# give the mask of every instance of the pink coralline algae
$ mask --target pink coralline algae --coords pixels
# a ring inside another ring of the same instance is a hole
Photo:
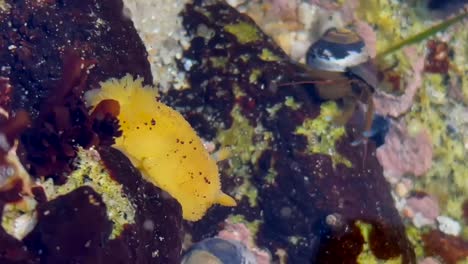
[[[412,62],[412,74],[411,72],[412,77],[408,81],[407,86],[403,95],[399,96],[392,95],[381,91],[376,91],[374,98],[374,102],[376,113],[383,115],[388,115],[394,117],[400,116],[405,113],[409,110],[413,103],[414,97],[419,89],[422,85],[423,80],[422,75],[424,68],[424,64],[425,60],[423,56],[418,57],[418,55],[414,47],[403,48],[404,53],[408,57],[408,61]]]
[[[426,257],[428,258],[424,258],[424,259],[419,261],[418,264],[440,264],[440,260],[439,262],[436,258],[430,257]]]
[[[223,230],[218,233],[218,237],[228,240],[238,241],[245,245],[254,255],[256,259],[258,264],[267,264],[271,263],[271,257],[269,253],[265,251],[260,249],[254,244],[252,235],[250,231],[244,224],[240,223],[232,223],[229,221],[225,221],[226,225],[225,225]]]
[[[429,170],[432,164],[432,157],[433,151],[429,133],[425,129],[421,129],[416,135],[410,135],[405,125],[401,121],[400,123],[396,123],[391,127],[387,136],[385,144],[377,150],[377,157],[384,170],[386,177],[391,180],[397,180],[407,173],[415,176],[422,176]]]
[[[359,19],[356,15],[356,10],[359,6],[360,2],[356,0],[347,0],[343,5],[340,10],[341,17],[344,24],[354,24],[354,28],[356,32],[364,41],[368,52],[371,58],[375,58],[377,54],[377,50],[376,45],[377,41],[377,37],[376,33],[370,24],[365,21]]]
[[[286,19],[291,18],[289,19],[294,19],[296,16],[297,5],[296,1],[284,0],[270,0],[272,6],[273,12],[279,15],[283,18]]]
[[[363,21],[356,21],[355,24],[355,29],[356,31],[361,37],[364,41],[370,57],[375,58],[377,54],[377,36],[371,25]]]
[[[419,223],[423,225],[430,224],[435,224],[436,220],[440,213],[440,209],[439,204],[436,198],[430,195],[425,195],[423,196],[414,196],[407,199],[407,210],[411,210],[411,214],[414,216],[419,213],[424,219],[424,223]]]
[[[324,0],[311,0],[309,1],[312,5],[313,4],[327,10],[338,10],[340,8],[338,4],[330,1]]]

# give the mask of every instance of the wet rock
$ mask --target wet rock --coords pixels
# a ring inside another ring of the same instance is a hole
[[[178,263],[180,260],[180,255],[182,244],[182,211],[178,202],[168,194],[164,192],[159,188],[143,179],[139,171],[133,167],[129,159],[119,151],[109,147],[101,147],[99,152],[105,165],[111,173],[111,176],[118,182],[122,184],[129,199],[137,209],[135,217],[135,224],[127,226],[121,236],[116,239],[109,242],[109,246],[106,252],[106,257],[104,261],[128,263]]]
[[[133,224],[126,225],[121,233],[115,238],[110,238],[112,223],[108,213],[109,208],[97,191],[88,186],[78,187],[63,195],[49,201],[43,187],[37,186],[28,192],[24,191],[25,182],[23,178],[12,183],[9,189],[0,189],[0,207],[19,201],[26,195],[38,201],[38,222],[32,231],[22,240],[14,239],[0,226],[0,263],[47,263],[52,262],[109,263],[176,263],[180,262],[182,216],[180,206],[175,200],[155,186],[145,181],[128,159],[118,151],[107,147],[118,134],[118,127],[114,119],[104,114],[90,115],[81,98],[83,92],[98,87],[100,81],[113,77],[121,77],[128,73],[144,77],[145,84],[153,83],[145,49],[131,21],[124,17],[122,10],[122,2],[118,0],[101,1],[87,0],[83,1],[5,1],[11,5],[10,12],[0,12],[0,63],[3,67],[0,71],[0,103],[7,113],[19,113],[23,109],[31,118],[31,124],[27,131],[13,129],[14,124],[24,124],[25,122],[9,122],[6,130],[9,144],[20,139],[19,154],[23,163],[32,175],[38,178],[45,175],[62,184],[67,182],[69,173],[76,169],[74,162],[78,145],[84,148],[98,147],[105,166],[115,181],[121,185],[126,198],[137,208]],[[0,156],[2,163],[5,152],[1,151]]]
[[[106,207],[101,198],[91,187],[81,187],[68,194],[41,205],[37,209],[38,219],[38,223],[33,231],[23,240],[29,251],[41,257],[42,261],[46,263],[73,262],[80,262],[87,263],[94,262],[100,259],[100,254],[108,242],[108,238],[111,231],[111,222],[107,218]]]
[[[346,126],[344,135],[334,142],[336,153],[315,153],[310,145],[324,143],[322,138],[299,135],[296,130],[307,120],[311,121],[321,114],[321,104],[325,101],[318,96],[316,87],[311,81],[303,67],[291,61],[279,47],[255,25],[253,21],[221,1],[195,1],[194,5],[188,5],[183,14],[184,25],[192,38],[190,48],[185,52],[183,60],[192,62],[192,66],[186,73],[192,88],[184,91],[171,91],[162,99],[181,110],[201,136],[222,146],[231,144],[233,155],[230,162],[223,167],[222,178],[227,190],[250,190],[235,209],[214,208],[200,221],[186,226],[195,241],[214,235],[225,217],[243,216],[244,221],[259,223],[255,242],[260,247],[266,247],[271,252],[286,252],[287,263],[337,263],[340,256],[339,262],[355,263],[364,246],[365,240],[355,224],[359,221],[368,223],[373,227],[369,239],[369,246],[373,255],[381,259],[389,259],[401,256],[404,263],[415,263],[415,257],[390,193],[390,187],[382,174],[382,170],[375,156],[375,144],[369,143],[367,156],[362,145],[354,147],[350,144],[362,135],[363,113],[357,111]],[[341,228],[332,228],[325,223],[328,215],[340,215]],[[200,26],[214,33],[207,37],[198,35]],[[350,162],[351,166],[333,160],[335,154]],[[310,81],[302,84],[279,85],[296,81]],[[275,255],[273,261],[279,261],[280,255]]]

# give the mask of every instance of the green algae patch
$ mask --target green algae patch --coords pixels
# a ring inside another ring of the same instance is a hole
[[[200,14],[201,14],[206,17],[209,21],[212,21],[213,17],[212,13],[206,9],[205,8],[195,7],[195,11]]]
[[[253,207],[257,205],[257,196],[258,192],[255,186],[250,181],[249,177],[252,173],[251,164],[256,164],[262,153],[268,148],[272,138],[271,132],[267,131],[261,126],[254,127],[250,126],[248,121],[242,114],[239,108],[237,106],[232,109],[231,115],[233,119],[233,124],[229,129],[220,131],[217,138],[222,147],[227,147],[231,149],[231,154],[230,161],[231,165],[228,174],[237,177],[243,178],[244,182],[237,189],[235,198],[240,200],[244,195],[248,200],[250,205]],[[235,95],[241,96],[244,94],[239,91]],[[253,137],[259,140],[254,143]]]
[[[272,165],[269,169],[267,175],[265,177],[265,182],[268,184],[274,184],[276,182],[276,178],[278,174],[273,168],[274,166]]]
[[[86,150],[79,147],[77,158],[75,162],[77,169],[70,174],[66,183],[62,185],[54,185],[51,179],[42,183],[49,200],[55,199],[59,196],[67,194],[82,186],[91,186],[96,192],[100,194],[106,206],[108,218],[112,221],[113,227],[110,239],[118,237],[123,230],[125,225],[135,223],[135,209],[133,204],[127,198],[123,191],[123,186],[112,179],[110,175],[99,161],[100,159],[98,153],[94,150]]]
[[[280,60],[281,59],[270,50],[263,47],[262,52],[259,56],[259,57],[261,60],[271,62]]]
[[[422,236],[425,229],[426,228],[422,229],[416,228],[416,227],[412,225],[408,225],[406,228],[406,233],[409,240],[413,246],[416,257],[417,258],[421,258],[425,256],[424,245],[424,241],[423,243]]]
[[[372,231],[372,225],[364,222],[359,221],[355,223],[357,224],[356,225],[359,229],[364,239],[363,249],[357,258],[357,263],[364,264],[398,264],[402,263],[402,261],[401,256],[394,258],[386,260],[378,259],[372,252],[370,248],[369,241],[370,232]]]
[[[228,58],[226,57],[210,57],[209,59],[211,63],[214,68],[219,68],[221,69],[225,67],[228,61]]]
[[[244,224],[251,233],[252,235],[252,237],[256,237],[256,235],[259,229],[261,222],[260,220],[249,221],[245,219],[246,218],[242,215],[230,215],[227,220],[233,224],[237,224],[239,223]]]
[[[468,199],[468,171],[466,168],[466,156],[468,156],[468,148],[465,147],[465,141],[468,136],[468,123],[460,117],[466,113],[466,106],[458,102],[447,96],[447,88],[442,76],[431,74],[425,74],[424,85],[418,92],[415,98],[415,102],[410,112],[406,115],[405,120],[410,130],[417,130],[418,127],[424,127],[429,133],[431,139],[433,151],[432,165],[430,169],[423,177],[419,177],[415,183],[417,188],[425,190],[434,195],[438,198],[441,209],[441,214],[447,215],[459,222],[463,222],[462,204],[464,200]]]
[[[245,44],[259,40],[260,40],[260,36],[258,31],[257,29],[254,25],[244,22],[240,22],[238,23],[225,25],[224,28],[226,31],[234,35],[241,44]]]
[[[236,199],[239,200],[244,196],[246,196],[251,206],[256,206],[257,193],[258,193],[254,185],[253,186],[247,176],[253,174],[249,165],[252,155],[256,149],[253,143],[254,128],[250,126],[247,120],[242,115],[239,108],[235,107],[232,111],[231,114],[233,118],[233,123],[231,128],[218,132],[218,139],[222,147],[229,147],[231,150],[230,162],[232,165],[228,171],[228,175],[232,175],[234,177],[241,177],[244,181],[240,187],[236,191]]]
[[[330,155],[334,165],[341,163],[348,167],[352,167],[351,162],[336,151],[335,146],[336,142],[345,135],[345,130],[344,126],[334,125],[333,118],[339,114],[340,112],[335,102],[330,101],[322,104],[321,107],[320,115],[313,119],[306,119],[302,125],[296,128],[295,134],[306,136],[308,141],[308,148],[311,153]]]
[[[294,98],[291,96],[287,96],[285,101],[285,105],[293,110],[297,110],[300,109],[301,105],[300,103],[296,102]]]
[[[255,84],[257,83],[258,79],[261,74],[262,73],[260,69],[255,68],[255,69],[252,70],[249,76],[249,81],[251,84]]]
[[[236,107],[232,110],[231,114],[233,118],[233,123],[230,129],[220,131],[219,135],[218,140],[222,145],[223,147],[227,147],[231,148],[231,153],[232,155],[231,160],[233,163],[233,167],[241,166],[242,164],[250,161],[250,157],[256,146],[253,145],[252,139],[255,132],[253,127],[249,125],[248,121],[243,117],[238,107]]]
[[[37,222],[37,216],[36,211],[37,201],[31,197],[24,196],[21,202],[17,203],[9,203],[5,204],[2,214],[1,225],[5,232],[19,240],[23,239],[29,232],[33,229]]]
[[[251,181],[245,180],[244,180],[243,184],[237,188],[237,193],[242,194],[242,196],[243,196],[247,197],[249,204],[252,207],[256,207],[257,205],[258,191],[256,187],[249,182]]]
[[[277,103],[270,107],[266,109],[269,114],[271,118],[276,118],[276,115],[279,110],[286,106],[287,107],[293,110],[299,110],[302,104],[297,102],[296,101],[292,96],[287,96],[285,99],[285,101],[281,103]]]
[[[8,12],[10,10],[11,6],[3,0],[0,0],[0,12]]]
[[[447,87],[443,84],[444,80],[443,81],[443,76],[439,74],[427,74],[423,77],[425,77],[425,81],[427,93],[430,97],[430,101],[435,104],[443,104],[447,103]]]

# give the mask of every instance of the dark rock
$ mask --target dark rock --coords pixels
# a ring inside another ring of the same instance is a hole
[[[163,100],[183,110],[185,116],[198,116],[190,121],[202,137],[218,141],[217,135],[210,128],[217,127],[221,132],[236,125],[233,121],[233,109],[240,109],[240,114],[253,129],[259,125],[272,135],[270,140],[261,142],[252,140],[257,145],[268,145],[257,161],[245,160],[236,167],[226,165],[223,169],[223,189],[236,188],[235,182],[225,179],[231,177],[226,171],[236,174],[240,167],[243,179],[250,182],[257,190],[256,207],[241,200],[240,206],[232,209],[218,208],[211,209],[201,221],[187,225],[195,241],[215,234],[228,214],[241,215],[248,221],[259,220],[261,224],[255,238],[260,247],[267,247],[271,253],[281,249],[286,250],[288,263],[355,263],[363,247],[364,239],[356,225],[360,222],[371,224],[372,230],[369,239],[370,250],[377,258],[388,259],[401,256],[403,263],[415,263],[415,256],[411,245],[406,236],[405,229],[391,197],[390,186],[383,176],[381,167],[375,157],[375,144],[369,140],[368,154],[364,155],[364,146],[351,146],[353,141],[362,138],[363,114],[357,111],[346,126],[346,135],[335,143],[337,152],[351,162],[351,167],[333,163],[329,155],[311,153],[307,150],[305,138],[295,133],[297,127],[302,125],[303,121],[318,116],[323,98],[319,98],[315,85],[311,82],[304,84],[293,84],[294,82],[307,80],[308,72],[304,67],[290,60],[285,53],[246,16],[239,13],[222,1],[197,1],[192,5],[188,5],[183,14],[185,27],[192,38],[191,46],[184,54],[185,58],[196,62],[187,74],[192,89],[181,91],[171,91]],[[203,25],[216,33],[210,39],[196,37],[198,25]],[[325,224],[328,215],[340,215],[341,228],[335,228]],[[225,65],[215,67],[209,62],[218,59],[221,55]],[[289,98],[293,98],[297,107],[288,107],[284,102]],[[273,184],[267,177],[272,171],[275,175]],[[273,106],[277,110],[272,114]]]
[[[108,238],[111,233],[112,224],[107,217],[106,207],[100,196],[92,188],[84,186],[77,189],[66,195],[57,198],[47,203],[42,204],[37,208],[38,222],[34,229],[24,240],[24,242],[30,252],[33,252],[41,258],[41,262],[46,263],[103,263],[102,252],[108,242]]]
[[[110,241],[112,226],[101,198],[91,187],[81,187],[51,201],[47,200],[41,187],[32,188],[32,192],[39,203],[38,210],[39,220],[33,231],[21,242],[9,235],[0,227],[0,263],[179,263],[181,246],[181,227],[182,215],[180,205],[175,200],[155,186],[145,181],[124,155],[108,147],[119,133],[115,117],[105,112],[90,115],[82,100],[83,91],[99,87],[99,83],[112,77],[119,78],[129,73],[135,76],[143,76],[145,85],[153,83],[146,51],[131,21],[123,15],[121,0],[47,1],[16,1],[10,0],[11,12],[0,13],[0,63],[3,67],[0,72],[0,105],[12,114],[25,110],[31,118],[30,128],[23,132],[24,125],[17,133],[10,123],[6,129],[10,141],[20,139],[19,154],[23,163],[32,175],[51,177],[58,183],[66,183],[68,173],[74,169],[72,162],[76,156],[76,147],[101,146],[100,153],[106,166],[115,180],[122,184],[124,193],[136,208],[135,224],[127,225],[119,236]],[[19,181],[7,190],[0,190],[0,209],[6,204],[19,200],[23,194],[24,182]],[[2,161],[5,153],[1,152]]]
[[[116,239],[109,242],[109,246],[106,251],[106,256],[105,260],[111,263],[179,263],[182,243],[182,211],[178,202],[167,193],[142,178],[140,172],[133,167],[129,159],[118,150],[108,147],[101,147],[99,152],[105,165],[111,173],[111,175],[117,182],[121,183],[128,198],[136,207],[135,224],[127,226],[122,235]]]

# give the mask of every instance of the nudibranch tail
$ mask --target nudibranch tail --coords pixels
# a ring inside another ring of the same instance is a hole
[[[217,198],[216,203],[225,206],[232,207],[237,205],[237,202],[230,196],[222,192],[220,192]]]

